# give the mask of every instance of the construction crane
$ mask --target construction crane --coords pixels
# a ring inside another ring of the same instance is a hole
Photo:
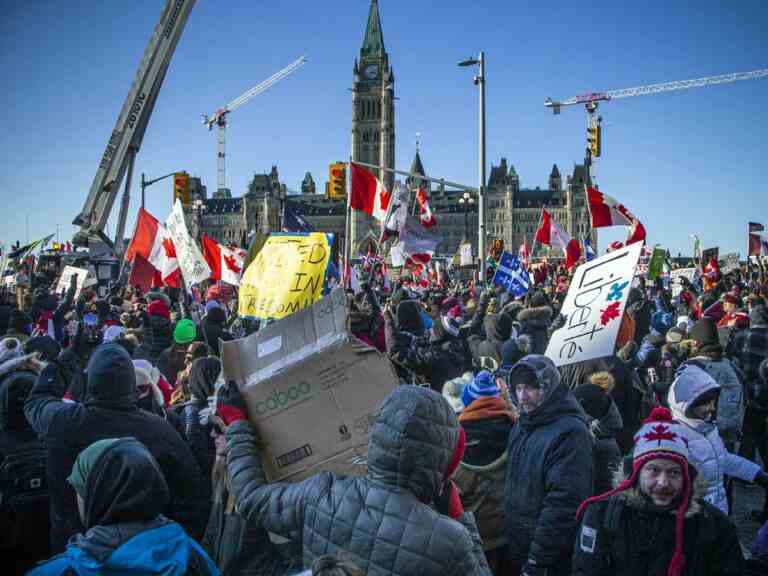
[[[226,190],[225,162],[226,148],[225,144],[227,120],[228,114],[234,111],[257,95],[262,93],[279,81],[298,69],[307,62],[307,58],[303,56],[257,85],[253,87],[210,116],[203,114],[203,125],[207,126],[210,132],[215,124],[218,128],[218,150],[217,173],[217,187],[220,192]]]
[[[166,0],[165,6],[150,38],[116,124],[110,136],[83,208],[72,223],[80,228],[74,239],[76,244],[86,244],[97,237],[119,256],[122,252],[123,236],[129,204],[132,168],[169,65],[190,13],[196,0]],[[128,172],[122,200],[114,242],[103,233],[125,173]]]

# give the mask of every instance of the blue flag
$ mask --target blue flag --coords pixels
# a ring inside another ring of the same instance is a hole
[[[497,266],[496,272],[493,278],[493,284],[502,286],[515,298],[520,298],[528,292],[531,282],[527,271],[517,256],[505,251],[502,254]]]
[[[303,233],[314,232],[315,230],[314,226],[300,213],[300,210],[296,204],[288,200],[285,200],[283,216],[282,232],[299,232]]]
[[[594,249],[591,245],[589,238],[585,237],[584,236],[583,241],[585,256],[586,261],[588,262],[596,258],[596,253]]]

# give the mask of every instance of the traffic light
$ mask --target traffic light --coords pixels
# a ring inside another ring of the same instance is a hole
[[[594,158],[600,157],[601,153],[601,131],[600,118],[593,126],[588,128],[587,131],[588,132],[587,139],[591,155]]]
[[[175,203],[177,199],[181,200],[182,204],[187,205],[190,203],[189,190],[189,175],[185,172],[174,173],[173,182],[173,202]]]
[[[341,199],[346,198],[346,164],[342,162],[337,162],[329,165],[329,174],[328,197],[331,199]]]

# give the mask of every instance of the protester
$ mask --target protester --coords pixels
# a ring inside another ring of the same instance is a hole
[[[170,491],[157,462],[143,444],[134,438],[104,438],[87,446],[78,456],[66,480],[76,494],[78,514],[84,530],[70,540],[64,553],[54,557],[31,572],[32,576],[83,574],[125,574],[130,573],[174,575],[218,575],[219,571],[201,547],[187,535],[181,526],[162,515],[170,499]]]
[[[220,306],[212,306],[207,312],[202,323],[202,335],[204,340],[211,348],[215,356],[220,356],[220,348],[219,341],[231,341],[233,337],[226,327],[227,319],[226,311]]]
[[[734,576],[742,574],[743,559],[735,528],[721,511],[704,500],[705,482],[698,474],[690,455],[686,427],[673,420],[668,408],[658,407],[644,423],[636,436],[637,441],[632,454],[631,468],[613,489],[584,501],[576,514],[582,519],[574,547],[573,576],[634,576],[659,575]]]
[[[197,327],[193,321],[185,318],[179,321],[176,325],[173,332],[173,344],[161,352],[157,359],[156,364],[162,374],[168,382],[176,383],[178,374],[185,367],[185,355],[190,345],[194,342],[197,337]]]
[[[510,559],[520,574],[528,576],[570,575],[570,560],[576,527],[575,512],[578,504],[592,494],[592,448],[585,415],[572,393],[560,381],[560,376],[551,359],[534,353],[521,359],[509,374],[509,386],[515,392],[521,416],[509,436],[505,505],[505,534],[509,543]]]
[[[520,324],[520,333],[528,335],[531,340],[531,352],[535,354],[544,354],[549,337],[551,325],[554,317],[553,310],[545,293],[541,291],[530,292],[527,299],[527,306],[517,314],[517,319]]]
[[[124,349],[113,343],[105,343],[95,350],[88,363],[86,384],[83,402],[62,402],[65,390],[62,380],[46,375],[47,367],[38,379],[25,404],[25,414],[36,433],[44,439],[48,456],[48,478],[50,483],[52,552],[62,551],[69,537],[81,530],[75,506],[75,495],[65,479],[79,453],[93,442],[103,438],[133,436],[146,445],[157,461],[170,488],[170,499],[166,511],[169,517],[178,521],[192,537],[200,536],[204,525],[207,503],[199,498],[201,487],[199,470],[187,445],[169,424],[159,417],[139,409],[133,363]]]
[[[305,567],[327,552],[329,545],[350,557],[368,575],[490,574],[472,513],[464,511],[456,487],[449,479],[464,453],[465,437],[451,408],[440,394],[420,387],[402,386],[391,393],[378,412],[369,434],[368,471],[366,477],[341,477],[325,472],[298,483],[267,483],[262,468],[257,433],[246,419],[247,408],[236,386],[231,383],[219,390],[217,412],[227,425],[228,467],[237,508],[246,519],[282,536],[298,539],[302,544],[302,554]],[[343,530],[333,529],[341,525],[348,526]]]

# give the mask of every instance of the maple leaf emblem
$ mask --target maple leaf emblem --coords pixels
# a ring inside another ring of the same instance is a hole
[[[662,424],[659,424],[652,427],[650,431],[642,435],[642,437],[649,441],[657,441],[660,447],[662,441],[666,440],[673,441],[679,436],[675,433],[670,431],[668,427]]]
[[[163,239],[162,244],[165,254],[167,258],[176,258],[177,256],[174,245],[171,239],[167,237]]]
[[[620,302],[615,302],[611,304],[604,310],[601,309],[600,319],[601,325],[605,326],[612,320],[617,319],[620,315],[619,310],[620,306]]]
[[[237,264],[237,262],[233,256],[223,255],[223,259],[226,266],[229,270],[238,275],[241,271],[241,268]]]

